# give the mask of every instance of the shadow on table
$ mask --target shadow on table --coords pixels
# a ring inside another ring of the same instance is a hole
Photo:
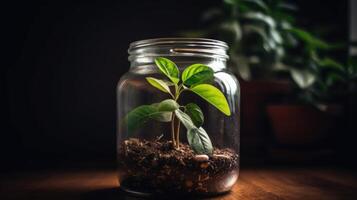
[[[179,196],[175,195],[175,197],[159,197],[145,198],[133,196],[128,194],[117,187],[115,188],[111,188],[96,190],[88,192],[83,195],[81,199],[84,200],[133,200],[154,199],[168,199],[173,200],[178,199],[182,200],[183,199],[188,200],[193,199],[197,199],[198,197],[183,196]],[[228,193],[212,196],[210,197],[213,198],[218,198],[229,194],[229,191]],[[207,196],[202,196],[202,198],[207,198]]]
[[[113,188],[109,188],[91,191],[87,193],[84,194],[81,199],[84,200],[140,200],[144,198],[135,197],[127,195],[124,191],[121,190],[117,187]]]

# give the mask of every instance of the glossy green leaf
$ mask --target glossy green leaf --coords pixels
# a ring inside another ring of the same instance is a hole
[[[255,21],[264,23],[270,27],[271,28],[275,28],[276,26],[276,22],[273,18],[268,15],[266,15],[260,12],[248,12],[242,15],[243,18]]]
[[[145,123],[151,119],[155,118],[159,121],[170,121],[172,116],[171,113],[163,113],[159,112],[156,106],[150,105],[143,105],[134,109],[127,114],[125,118],[125,122],[127,126],[128,132],[128,134],[130,134],[136,129],[140,127]]]
[[[305,89],[312,85],[315,81],[316,80],[316,76],[310,71],[309,70],[305,70],[291,69],[290,71],[292,78],[299,87]]]
[[[171,92],[168,85],[165,82],[165,81],[151,77],[147,77],[146,79],[151,85],[160,90],[166,93],[172,94],[171,93]]]
[[[213,70],[209,67],[202,64],[193,64],[185,69],[182,74],[182,80],[185,85],[189,86],[203,83],[209,81],[213,79]]]
[[[173,83],[178,84],[179,80],[179,70],[175,63],[168,59],[166,58],[160,57],[155,59],[155,62],[157,66],[163,74],[164,73]]]
[[[234,21],[228,21],[224,22],[217,27],[220,34],[224,35],[224,38],[226,38],[226,41],[230,43],[233,42],[237,42],[241,40],[242,36],[242,30],[241,26],[238,22],[233,20]]]
[[[208,135],[205,130],[201,127],[202,128],[194,128],[187,131],[187,139],[190,146],[194,151],[197,154],[206,154],[211,155],[213,151],[213,146],[211,141]]]
[[[292,33],[299,38],[305,42],[312,48],[327,49],[331,48],[331,45],[330,45],[324,41],[312,35],[308,32],[304,30],[297,28],[286,29]]]
[[[229,116],[231,115],[231,112],[227,101],[225,97],[221,91],[215,87],[211,85],[207,84],[199,84],[201,85],[197,85],[189,89],[204,99],[215,107],[226,115]]]
[[[342,64],[330,58],[322,58],[324,59],[317,60],[318,65],[324,68],[334,69],[338,71],[344,71],[344,68]]]
[[[133,131],[138,128],[151,119],[162,122],[170,122],[172,117],[172,112],[179,108],[179,106],[175,101],[171,99],[167,99],[159,103],[157,103],[150,105],[143,105],[136,108],[131,111],[127,114],[125,118],[125,122],[127,126],[129,134]]]
[[[159,103],[157,108],[158,108],[159,111],[167,111],[171,112],[174,111],[179,108],[179,104],[175,101],[172,99],[167,99]]]
[[[210,139],[208,135],[204,129],[202,127],[198,128],[195,126],[190,116],[178,109],[175,112],[176,116],[186,128],[187,130],[187,138],[190,146],[194,151],[197,154],[210,154],[212,153],[213,147]]]
[[[186,128],[187,129],[189,130],[190,129],[196,128],[192,120],[189,115],[185,113],[179,109],[175,110],[175,112],[176,116]]]
[[[199,106],[193,103],[190,103],[185,106],[185,113],[189,115],[192,120],[192,121],[196,127],[201,127],[203,124],[204,120],[204,116],[202,111]]]

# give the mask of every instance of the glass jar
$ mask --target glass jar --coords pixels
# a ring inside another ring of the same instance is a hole
[[[217,194],[229,191],[238,179],[239,169],[240,127],[240,90],[238,81],[233,74],[228,71],[226,64],[228,57],[226,52],[228,48],[227,44],[217,40],[197,38],[160,38],[137,41],[130,44],[129,51],[130,70],[120,78],[117,88],[117,110],[118,114],[117,127],[117,151],[119,183],[122,190],[139,195],[153,195],[162,193],[195,194]],[[169,80],[155,64],[155,58],[162,57],[172,60],[177,66],[181,74],[189,66],[196,63],[205,65],[212,69],[214,75],[211,84],[220,90],[226,98],[230,111],[230,116],[226,115],[199,96],[191,92],[183,92],[178,102],[181,106],[193,102],[201,108],[204,118],[204,122],[202,126],[211,139],[213,147],[213,153],[208,155],[199,155],[189,148],[186,130],[183,126],[177,130],[180,137],[180,148],[174,148],[171,134],[172,124],[153,120],[141,119],[137,120],[144,123],[132,133],[129,134],[128,113],[141,105],[151,105],[171,97],[167,94],[149,84],[146,78],[151,77],[164,80]]]

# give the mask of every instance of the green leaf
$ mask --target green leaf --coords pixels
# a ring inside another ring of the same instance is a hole
[[[215,107],[226,115],[229,116],[231,115],[231,112],[227,101],[225,97],[221,91],[215,87],[211,85],[207,84],[199,84],[201,85],[197,85],[189,89],[204,99]]]
[[[315,48],[323,49],[327,49],[331,48],[331,45],[330,45],[324,41],[314,36],[308,32],[304,30],[297,28],[286,29],[292,33],[299,38],[308,44],[310,47]]]
[[[217,31],[221,33],[219,34],[223,34],[221,38],[225,38],[225,41],[229,43],[238,42],[242,37],[242,30],[240,24],[236,21],[227,21],[222,23],[221,23],[219,27],[217,27],[218,29]]]
[[[266,15],[260,12],[249,12],[242,15],[242,17],[246,19],[252,20],[257,22],[261,22],[265,24],[269,27],[271,28],[275,28],[276,27],[276,23],[274,19],[268,15]]]
[[[309,70],[305,70],[291,69],[290,71],[292,78],[299,87],[305,89],[312,85],[315,81],[316,80],[316,76],[311,72]]]
[[[201,127],[203,125],[204,119],[203,113],[199,106],[193,103],[190,103],[185,106],[185,113],[189,115],[193,122],[196,127]]]
[[[264,11],[268,11],[269,9],[269,8],[266,3],[262,0],[245,0],[245,2],[252,3],[253,3],[259,7]]]
[[[165,122],[166,121],[167,122],[171,120],[172,113],[168,112],[159,112],[156,106],[152,105],[143,105],[134,109],[127,114],[125,118],[125,122],[127,126],[128,130],[128,134],[130,134],[135,130],[151,119],[155,119],[159,121]]]
[[[204,83],[205,82],[213,79],[213,70],[209,67],[202,64],[193,64],[185,69],[183,72],[182,77],[181,77],[184,84],[188,86]]]
[[[178,109],[179,105],[175,101],[171,99],[167,99],[159,103],[157,103],[150,105],[144,105],[137,107],[128,113],[125,118],[125,122],[128,128],[128,129],[129,134],[133,131],[138,128],[151,119],[153,119],[162,122],[170,122],[172,117],[172,112]]]
[[[264,27],[252,25],[247,24],[249,25],[244,25],[243,29],[245,30],[243,31],[250,35],[254,33],[261,37],[263,43],[264,49],[268,51],[275,48],[277,45],[274,40],[271,40],[271,39],[266,31]]]
[[[169,84],[168,86],[165,81],[151,77],[146,77],[146,79],[151,85],[160,90],[166,93],[172,94],[171,93],[171,92],[169,88]]]
[[[205,130],[201,127],[202,128],[195,128],[188,130],[187,135],[187,139],[190,146],[194,151],[197,154],[206,154],[211,155],[213,151],[213,146],[209,137]]]
[[[325,68],[335,69],[339,71],[344,71],[344,68],[342,64],[330,58],[325,58],[317,60],[318,65]]]
[[[192,120],[189,115],[185,113],[179,109],[178,109],[176,110],[175,111],[176,117],[177,117],[186,128],[186,129],[190,130],[191,129],[196,128]]]
[[[344,77],[338,74],[334,73],[329,73],[327,76],[326,81],[326,85],[330,87],[331,86],[332,86],[337,82],[341,82],[345,81]]]
[[[179,109],[175,110],[175,112],[177,117],[186,128],[187,130],[187,138],[190,146],[194,151],[197,154],[212,154],[213,148],[211,141],[208,135],[204,129],[202,127],[198,128],[195,126],[190,116],[183,112]]]
[[[178,84],[179,80],[179,70],[175,63],[168,59],[166,58],[160,57],[155,59],[155,62],[157,66],[161,71],[163,73],[170,79],[173,83]]]
[[[175,101],[172,99],[167,99],[159,103],[157,108],[158,108],[159,111],[167,111],[171,112],[176,110],[179,109],[179,104]]]

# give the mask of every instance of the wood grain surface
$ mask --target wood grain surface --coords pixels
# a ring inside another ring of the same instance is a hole
[[[357,199],[357,178],[356,173],[351,170],[344,170],[313,168],[308,169],[304,168],[270,168],[266,169],[242,169],[239,180],[230,193],[223,195],[210,198],[211,199],[233,200],[238,199],[265,199],[282,199],[295,200],[299,199],[308,200],[315,200],[322,199],[326,200],[335,199]],[[69,200],[74,199],[96,199],[100,200],[105,199],[140,199],[128,196],[118,189],[118,183],[115,170],[109,169],[86,169],[84,170],[56,170],[46,171],[9,173],[0,175],[0,200],[15,199],[33,199],[40,200],[44,199],[48,200],[61,199]]]

